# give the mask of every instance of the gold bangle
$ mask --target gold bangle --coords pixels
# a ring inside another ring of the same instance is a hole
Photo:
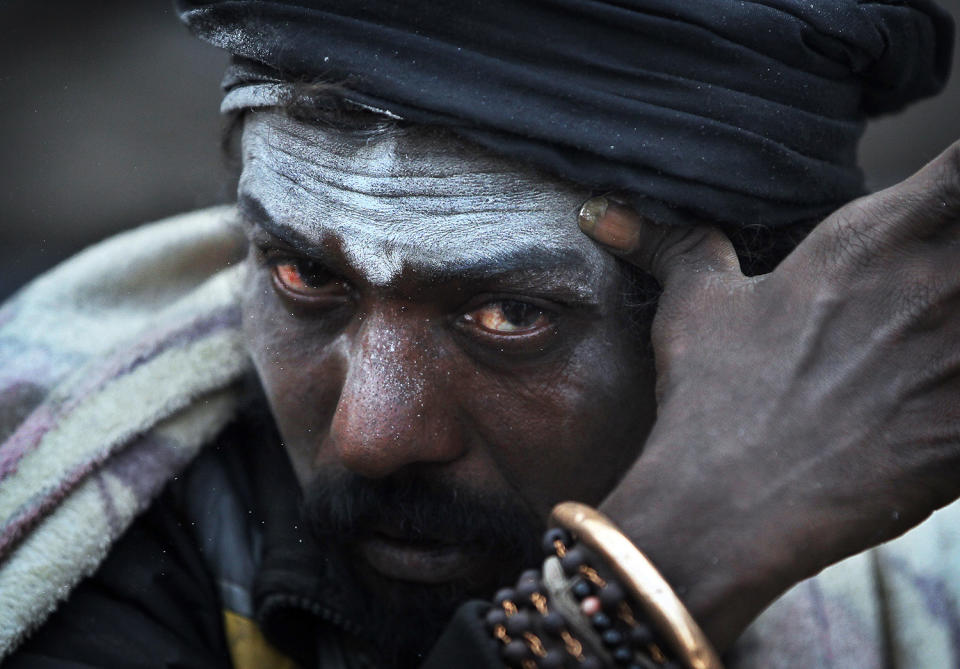
[[[565,502],[554,506],[550,518],[550,526],[558,526],[570,532],[585,546],[598,555],[615,574],[645,612],[655,629],[675,653],[678,660],[691,669],[723,669],[722,663],[712,645],[664,578],[650,561],[605,515],[586,505],[575,502]]]

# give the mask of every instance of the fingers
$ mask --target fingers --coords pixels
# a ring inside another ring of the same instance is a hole
[[[601,196],[589,199],[582,207],[579,216],[579,224],[582,231],[611,252],[653,275],[664,289],[681,281],[693,281],[721,273],[741,273],[734,247],[722,232],[706,225],[686,227],[660,225],[644,219],[632,209]]]

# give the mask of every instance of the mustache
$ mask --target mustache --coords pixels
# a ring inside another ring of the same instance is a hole
[[[518,558],[525,564],[532,564],[539,556],[539,540],[544,524],[510,496],[473,490],[443,482],[419,472],[409,471],[381,479],[368,479],[347,471],[320,472],[305,490],[302,508],[302,519],[309,532],[319,540],[349,543],[377,534],[414,543],[436,543],[461,545],[479,553],[502,552],[502,557]]]

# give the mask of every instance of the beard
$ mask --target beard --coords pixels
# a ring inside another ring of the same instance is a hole
[[[465,489],[440,482],[419,472],[407,471],[382,479],[370,480],[346,471],[321,472],[305,491],[301,516],[307,530],[320,545],[336,551],[357,582],[360,596],[364,597],[365,621],[384,660],[393,666],[417,666],[460,604],[474,597],[490,598],[496,588],[513,582],[521,570],[539,564],[543,523],[511,497]],[[379,536],[384,527],[389,529],[391,539],[413,545],[456,547],[466,553],[471,563],[481,567],[448,582],[433,584],[392,579],[370,568],[359,556],[358,544]]]

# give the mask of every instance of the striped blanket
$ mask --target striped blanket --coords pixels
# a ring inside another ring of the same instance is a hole
[[[162,488],[233,415],[239,398],[235,383],[249,365],[240,337],[238,309],[234,293],[245,243],[230,221],[230,209],[219,208],[191,214],[128,232],[85,251],[27,286],[0,310],[0,659],[30,630],[44,620],[80,579],[94,571],[114,541]]]
[[[244,243],[226,207],[193,213],[131,231],[93,247],[31,283],[0,310],[0,660],[45,619],[83,577],[93,572],[128,524],[234,415],[241,399],[237,381],[250,369],[241,335],[235,287],[240,284]],[[953,505],[902,538],[845,561],[794,588],[763,614],[740,640],[727,665],[744,669],[785,669],[798,666],[873,669],[960,667],[960,506]]]

